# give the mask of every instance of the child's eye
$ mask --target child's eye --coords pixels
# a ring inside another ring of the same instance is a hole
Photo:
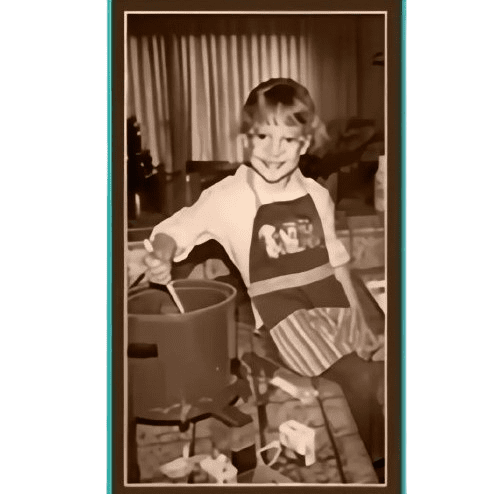
[[[288,143],[290,143],[294,141],[296,139],[292,137],[285,137],[284,140]]]
[[[266,138],[266,134],[256,134],[257,137],[261,140],[265,139]]]

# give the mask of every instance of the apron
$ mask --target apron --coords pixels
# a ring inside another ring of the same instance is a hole
[[[281,357],[288,367],[303,376],[316,376],[323,373],[342,357],[366,345],[365,339],[372,337],[367,331],[361,331],[342,286],[336,278],[329,260],[321,219],[309,193],[294,200],[264,204],[260,204],[259,198],[253,188],[257,203],[257,211],[254,219],[249,262],[250,284],[248,291],[253,304],[276,345]]]

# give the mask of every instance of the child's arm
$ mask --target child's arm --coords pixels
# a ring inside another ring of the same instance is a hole
[[[362,336],[360,343],[355,349],[358,355],[365,360],[383,360],[384,354],[378,350],[383,347],[383,339],[375,335],[369,326],[367,322],[352,281],[349,269],[346,265],[335,267],[335,276],[342,285],[350,304],[352,311],[352,316],[355,327],[359,328]]]
[[[356,350],[359,356],[366,359],[370,358],[382,344],[370,329],[364,316],[364,312],[353,284],[348,265],[350,257],[341,241],[337,238],[334,219],[335,209],[334,204],[327,191],[322,202],[321,210],[322,220],[330,262],[334,269],[335,276],[341,284],[350,304],[352,310],[353,324],[359,327],[362,335],[366,335],[361,344]]]
[[[194,246],[205,242],[213,238],[219,240],[221,236],[218,218],[220,213],[217,203],[218,194],[215,186],[204,191],[201,195],[197,202],[190,207],[184,207],[172,216],[158,224],[153,230],[150,239],[152,243],[156,236],[161,233],[166,234],[174,240],[176,245],[175,255],[173,260],[178,262],[186,258]]]
[[[335,276],[342,285],[348,299],[351,307],[361,310],[361,306],[356,292],[351,278],[350,272],[347,265],[342,265],[334,268]]]
[[[318,186],[315,204],[321,217],[325,240],[331,266],[335,268],[347,264],[350,260],[350,256],[342,242],[337,236],[335,228],[335,206],[327,190],[319,185]]]
[[[342,285],[351,307],[361,310],[360,303],[353,285],[348,267],[350,257],[345,247],[336,234],[334,216],[335,218],[335,206],[326,188],[322,193],[321,200],[322,198],[321,212],[322,220],[325,236],[325,240],[329,256],[330,263],[334,269],[335,275],[338,280]]]

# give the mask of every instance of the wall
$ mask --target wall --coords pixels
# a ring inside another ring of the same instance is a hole
[[[372,65],[373,56],[378,52],[384,52],[384,15],[364,15],[359,17],[358,22],[358,100],[359,117],[370,118],[376,120],[378,129],[384,131],[384,80],[385,66]]]

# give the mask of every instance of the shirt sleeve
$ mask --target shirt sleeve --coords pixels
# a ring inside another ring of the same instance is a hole
[[[342,266],[350,261],[350,256],[341,240],[337,236],[335,228],[335,206],[327,190],[322,187],[321,194],[319,194],[319,203],[317,207],[320,213],[325,237],[326,246],[328,251],[330,264],[334,267]]]
[[[157,233],[166,233],[174,239],[177,245],[177,249],[174,261],[179,262],[187,258],[194,246],[201,244],[209,240],[214,239],[221,243],[222,236],[220,223],[218,220],[219,214],[216,187],[214,186],[203,191],[199,198],[192,206],[183,208],[170,217],[155,226],[150,237],[151,242]]]

